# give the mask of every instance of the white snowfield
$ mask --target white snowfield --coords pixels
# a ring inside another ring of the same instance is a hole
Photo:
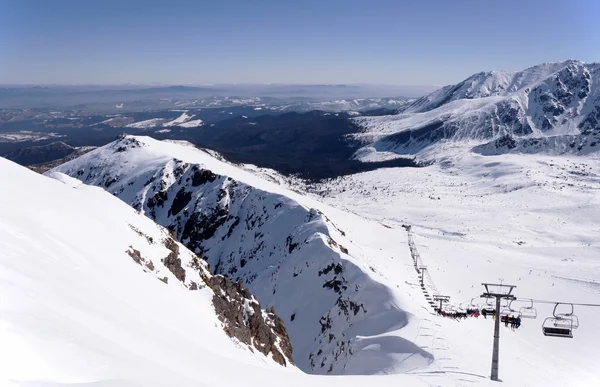
[[[180,124],[177,126],[184,128],[190,128],[199,127],[203,125],[203,120],[199,119],[195,119],[197,120],[191,120]]]
[[[192,115],[188,115],[186,110],[184,111],[181,116],[173,120],[171,120],[164,118],[154,118],[146,120],[135,122],[124,126],[128,128],[143,129],[150,129],[160,127],[173,127],[192,128],[199,127],[203,125],[203,121],[201,119],[191,120],[194,116]],[[163,129],[156,132],[158,133],[165,133],[170,131],[170,129]]]
[[[190,115],[186,113],[188,112],[183,112],[179,117],[164,124],[163,125],[164,127],[179,126],[187,122],[192,118],[193,118],[193,115]]]
[[[161,118],[152,118],[154,119],[150,119],[136,122],[129,124],[125,126],[126,128],[145,129],[149,129],[161,126],[163,123],[167,121],[167,119]]]
[[[286,222],[300,222],[294,211],[318,209],[328,218],[308,228],[300,226],[301,235],[314,235],[308,244],[293,253],[280,255],[251,268],[257,279],[248,286],[265,307],[272,304],[287,326],[294,348],[294,360],[305,372],[326,373],[328,365],[337,374],[393,374],[389,376],[312,378],[294,374],[291,378],[275,376],[267,382],[361,385],[365,383],[385,384],[461,386],[494,384],[489,381],[492,345],[493,319],[471,318],[459,322],[434,315],[419,286],[402,224],[410,224],[423,264],[429,268],[426,283],[429,292],[450,295],[453,307],[484,304],[478,297],[483,291],[482,282],[500,282],[517,285],[515,296],[540,300],[600,304],[600,163],[597,157],[567,157],[531,155],[480,156],[462,152],[438,153],[439,164],[424,168],[384,169],[346,177],[318,186],[321,196],[303,193],[300,186],[284,187],[286,179],[274,177],[272,172],[234,166],[183,143],[161,142],[144,137],[129,137],[141,145],[115,154],[115,145],[104,147],[58,168],[95,184],[103,184],[106,178],[120,177],[109,189],[128,203],[137,196],[139,176],[150,177],[177,158],[231,178],[252,196],[287,198],[285,211],[276,215],[275,228],[263,229],[275,234],[269,238],[270,247],[286,243],[277,236],[277,228],[287,229]],[[574,306],[581,325],[570,339],[544,337],[541,327],[545,317],[552,315],[553,304],[535,303],[538,319],[524,319],[518,331],[501,326],[500,355],[500,377],[507,386],[600,386],[600,308]],[[348,342],[344,355],[333,360],[309,351],[320,346],[329,352],[327,343],[317,344],[324,323],[318,317],[330,308],[331,292],[323,286],[323,278],[302,265],[322,267],[332,262],[342,263],[347,287],[358,289],[356,299],[366,308],[348,320],[329,314],[332,333]],[[347,248],[347,252],[314,241],[328,236]],[[319,359],[312,368],[305,357],[309,352]],[[514,302],[513,308],[530,306],[526,301]],[[229,252],[229,246],[216,243],[214,248]],[[292,322],[291,313],[299,314]]]

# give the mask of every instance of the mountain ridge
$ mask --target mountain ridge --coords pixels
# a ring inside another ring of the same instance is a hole
[[[447,86],[417,100],[394,116],[370,117],[359,117],[351,119],[364,130],[355,136],[366,145],[353,156],[364,161],[370,161],[380,156],[417,155],[441,142],[463,143],[470,146],[486,144],[487,153],[497,145],[495,152],[509,151],[494,141],[503,138],[509,138],[520,145],[509,149],[528,149],[533,142],[538,152],[561,153],[588,153],[596,151],[600,133],[600,63],[586,63],[574,60],[562,62],[540,64],[519,72],[486,72],[478,73],[455,85]],[[543,140],[554,136],[566,136],[561,141]],[[558,145],[568,139],[572,140],[565,146]]]

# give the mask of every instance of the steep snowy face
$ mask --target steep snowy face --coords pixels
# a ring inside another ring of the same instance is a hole
[[[495,72],[479,73],[456,85],[446,87],[419,99],[396,116],[370,117],[358,117],[353,120],[365,130],[356,137],[363,140],[368,145],[355,154],[356,158],[368,161],[375,159],[372,154],[387,152],[398,155],[418,153],[441,141],[488,143],[487,150],[495,146],[494,140],[507,136],[516,142],[527,139],[559,136],[563,139],[543,140],[535,142],[537,150],[558,153],[576,153],[596,151],[600,128],[600,63],[586,64],[575,60],[560,63],[544,64],[516,73]],[[525,141],[519,149],[532,147]],[[496,153],[504,152],[504,147],[498,147]]]
[[[320,210],[292,199],[301,196],[217,159],[210,154],[189,145],[158,141],[143,137],[125,136],[106,146],[55,169],[90,184],[101,186],[152,219],[173,231],[180,241],[207,261],[215,274],[225,274],[235,281],[242,281],[264,306],[272,306],[285,323],[292,342],[294,362],[304,371],[314,373],[377,373],[393,368],[402,371],[402,367],[418,368],[429,365],[432,355],[408,341],[400,348],[381,346],[377,349],[357,342],[357,338],[381,334],[402,328],[409,323],[409,314],[399,306],[390,289],[372,279],[351,255],[359,250],[346,235],[342,225],[334,223]],[[378,359],[356,366],[362,360],[374,357]],[[402,364],[397,357],[411,359]]]
[[[7,378],[16,382],[39,381],[66,383],[126,378],[139,385],[176,383],[198,385],[211,378],[198,379],[198,370],[236,361],[260,367],[281,368],[277,363],[290,366],[291,347],[281,320],[271,310],[265,311],[247,290],[221,276],[213,276],[204,261],[174,239],[168,231],[101,189],[84,185],[78,180],[57,172],[50,172],[50,179],[0,157],[0,179],[3,183],[0,197],[0,385]]]

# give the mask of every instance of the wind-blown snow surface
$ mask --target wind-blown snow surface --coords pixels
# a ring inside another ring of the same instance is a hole
[[[576,61],[538,65],[520,72],[511,73],[495,71],[475,74],[459,84],[445,87],[413,102],[396,115],[373,117],[357,117],[353,121],[363,128],[363,132],[355,137],[365,142],[365,147],[355,154],[355,158],[365,161],[376,161],[390,158],[390,154],[417,154],[441,141],[465,142],[469,146],[487,144],[487,147],[477,149],[486,154],[513,152],[562,154],[566,153],[581,154],[597,152],[600,148],[600,63],[588,64]],[[498,143],[494,141],[500,138],[508,139]]]

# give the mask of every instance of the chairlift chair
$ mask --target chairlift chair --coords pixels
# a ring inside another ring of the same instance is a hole
[[[537,311],[534,307],[533,300],[531,300],[531,305],[529,306],[521,307],[519,311],[522,318],[535,319],[537,318]]]
[[[557,303],[554,308],[553,312],[553,316],[545,318],[542,329],[545,336],[573,338],[573,329],[577,329],[579,326],[579,322],[578,318],[574,313],[574,308],[572,304],[567,304],[571,306],[571,313],[557,313],[557,309],[560,303]]]
[[[515,300],[511,300],[506,307],[501,310],[500,315],[502,316],[517,317],[521,317],[521,315],[520,311],[518,311],[512,308],[512,302]]]
[[[495,313],[496,309],[495,308],[491,302],[491,298],[488,298],[486,301],[485,306],[484,304],[481,310],[487,314],[491,314]]]

